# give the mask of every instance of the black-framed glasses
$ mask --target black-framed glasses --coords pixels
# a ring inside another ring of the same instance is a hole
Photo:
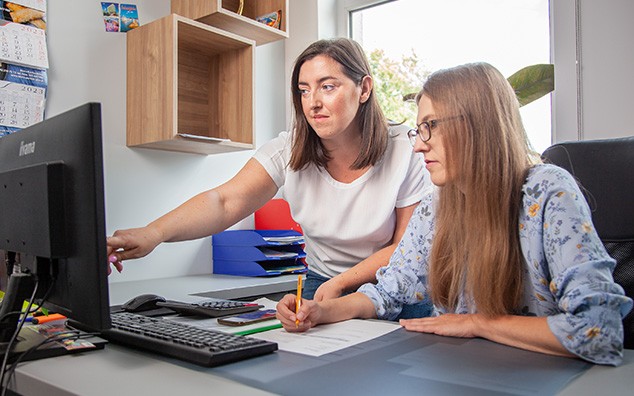
[[[462,119],[464,116],[453,116],[440,119],[435,119],[427,121],[424,121],[417,125],[417,128],[413,128],[408,131],[408,135],[410,142],[414,147],[417,135],[421,140],[423,142],[428,142],[431,138],[431,131],[436,128],[439,123],[457,119]]]

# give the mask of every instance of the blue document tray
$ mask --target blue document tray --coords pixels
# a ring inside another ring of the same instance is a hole
[[[301,245],[277,246],[266,247],[264,246],[233,246],[213,245],[213,257],[214,261],[218,260],[241,261],[256,261],[273,260],[277,261],[284,260],[294,260],[306,257]]]
[[[269,245],[273,246],[290,245],[302,245],[304,242],[302,234],[296,231],[290,230],[228,230],[217,234],[212,237],[212,242],[214,246],[218,245],[229,246],[262,246]],[[289,239],[286,241],[283,239]]]
[[[272,261],[245,261],[223,260],[214,260],[213,269],[214,274],[221,274],[247,276],[273,276],[285,274],[290,274],[305,273],[307,269],[302,260],[285,260],[270,262]]]
[[[213,259],[213,272],[217,274],[223,274],[247,276],[272,276],[284,274],[303,273],[307,271],[304,259],[306,254],[303,249],[304,239],[301,233],[291,230],[229,230],[217,234],[212,237]]]

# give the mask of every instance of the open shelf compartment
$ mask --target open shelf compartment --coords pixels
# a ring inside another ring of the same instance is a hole
[[[264,44],[282,39],[288,38],[287,22],[288,18],[288,0],[244,0],[242,14],[238,14],[240,0],[171,0],[171,12],[180,15],[205,23],[256,41],[256,45]],[[281,22],[279,28],[271,27],[256,21],[257,17],[281,10]]]
[[[127,146],[205,154],[254,149],[254,41],[178,15],[173,14],[127,33]]]

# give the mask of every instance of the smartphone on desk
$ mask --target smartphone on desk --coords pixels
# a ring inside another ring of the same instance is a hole
[[[250,312],[234,316],[227,317],[218,319],[218,323],[221,324],[231,326],[242,326],[264,321],[274,319],[276,318],[276,310],[272,309],[262,310]]]

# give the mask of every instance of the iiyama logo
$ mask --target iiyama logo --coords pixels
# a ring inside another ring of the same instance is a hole
[[[19,151],[19,156],[22,156],[34,153],[35,151],[35,141],[28,143],[25,144],[24,141],[21,141]]]

